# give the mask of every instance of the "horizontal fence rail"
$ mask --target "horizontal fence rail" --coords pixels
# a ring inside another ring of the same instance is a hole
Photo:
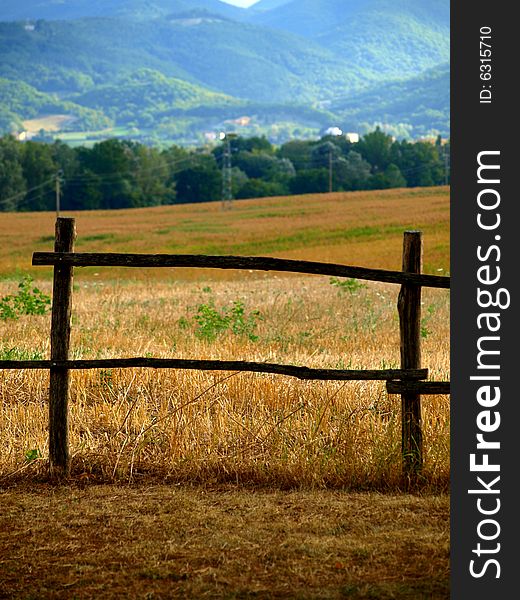
[[[450,288],[450,277],[379,269],[374,269],[330,263],[263,257],[192,255],[109,253],[74,253],[34,252],[32,262],[33,266],[58,266],[83,267],[91,266],[102,267],[159,267],[235,269],[277,271],[353,278],[398,284],[414,284],[426,287],[443,288]]]
[[[446,395],[450,394],[450,381],[387,381],[386,389],[389,394],[400,394],[406,392],[414,392],[419,394],[434,395]]]
[[[321,369],[281,364],[239,361],[176,359],[135,357],[135,358],[78,360],[68,360],[0,361],[0,369],[49,369],[53,368],[70,369],[82,369],[131,368],[141,367],[206,370],[243,371],[289,375],[304,380],[381,380],[402,379],[417,380],[426,379],[428,375],[428,369],[403,369],[357,370]]]

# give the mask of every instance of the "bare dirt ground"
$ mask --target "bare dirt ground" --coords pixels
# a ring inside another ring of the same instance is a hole
[[[24,483],[0,491],[0,597],[13,599],[204,598],[438,599],[449,598],[449,495],[418,496],[315,490],[302,491],[256,490],[233,486],[218,488],[156,485],[133,487],[98,485],[56,487]]]

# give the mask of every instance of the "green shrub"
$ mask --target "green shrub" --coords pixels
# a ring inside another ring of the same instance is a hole
[[[355,278],[341,279],[334,277],[330,278],[330,284],[336,287],[340,290],[353,294],[359,290],[367,287],[366,284],[362,283]]]
[[[51,303],[51,298],[33,285],[33,278],[29,275],[25,275],[18,285],[18,293],[5,296],[0,300],[0,320],[18,319],[22,315],[44,315],[48,310]]]
[[[27,350],[20,348],[15,347],[9,348],[5,347],[0,347],[0,360],[41,360],[45,357],[42,352],[37,350]]]
[[[197,311],[194,317],[196,324],[195,336],[210,341],[214,341],[223,331],[230,330],[233,334],[247,336],[251,341],[255,341],[259,338],[255,333],[257,321],[261,316],[259,310],[253,310],[247,314],[242,301],[237,300],[233,302],[232,308],[224,307],[219,311],[214,305],[213,301],[201,304],[197,307]]]
[[[431,304],[427,307],[426,311],[426,315],[423,316],[421,320],[421,325],[420,329],[421,337],[427,338],[431,332],[428,327],[428,323],[433,316],[436,310],[435,306]]]

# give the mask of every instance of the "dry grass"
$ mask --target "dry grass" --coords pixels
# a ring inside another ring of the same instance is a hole
[[[171,370],[161,371],[134,369],[72,372],[71,439],[74,475],[105,481],[133,481],[152,476],[171,481],[229,481],[263,485],[348,487],[355,489],[400,489],[400,397],[386,395],[384,382],[304,382],[285,376]],[[272,276],[252,281],[213,282],[202,284],[172,282],[132,284],[84,281],[77,276],[73,320],[72,355],[77,358],[154,355],[164,357],[229,359],[281,362],[328,368],[399,368],[399,338],[396,305],[397,286],[372,283],[351,293],[339,289],[323,277],[288,278]],[[0,458],[0,474],[19,471],[32,476],[45,466],[39,461],[25,465],[25,453],[34,448],[47,455],[47,418],[48,372],[3,371],[0,375],[0,442],[5,451]],[[423,486],[446,490],[449,476],[449,398],[441,396],[424,397],[425,468]],[[443,290],[425,290],[423,360],[434,380],[449,379],[449,293]],[[213,303],[219,309],[240,299],[247,312],[258,309],[262,317],[256,329],[257,342],[225,330],[215,341],[197,338],[194,318],[198,305]],[[19,357],[49,356],[49,315],[6,322],[1,340],[3,353],[15,348]]]
[[[60,131],[64,126],[72,121],[76,120],[76,118],[69,115],[57,114],[53,115],[43,116],[34,119],[30,119],[23,121],[24,129],[30,133],[35,134],[39,133],[43,129],[48,132],[53,132]]]
[[[228,254],[249,255],[262,255],[325,261],[370,267],[393,269],[401,269],[402,233],[407,228],[423,230],[425,239],[424,272],[436,273],[437,268],[449,272],[449,187],[440,187],[313,195],[236,201],[232,211],[222,211],[219,202],[131,210],[83,212],[75,213],[78,232],[77,251]],[[31,272],[35,278],[51,275],[51,269],[30,267],[33,251],[52,250],[55,216],[51,213],[11,213],[3,215],[0,221],[0,276],[12,276],[19,270]],[[86,275],[108,278],[164,277],[163,270],[115,270],[85,269]],[[235,274],[224,271],[207,271],[178,269],[175,273],[176,279],[235,278]]]
[[[20,487],[1,493],[0,546],[5,550],[0,558],[1,597],[15,600],[136,598],[151,600],[174,598],[265,599],[284,598],[301,599],[432,600],[449,598],[449,500],[447,496],[382,495],[325,491],[249,491],[232,487],[116,486],[60,487]]]

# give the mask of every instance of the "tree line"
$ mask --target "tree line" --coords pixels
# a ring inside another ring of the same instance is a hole
[[[217,146],[192,149],[175,146],[162,149],[127,140],[111,139],[97,143],[90,147],[72,147],[60,141],[49,143],[34,141],[21,142],[8,135],[0,137],[0,211],[35,211],[54,210],[58,196],[62,210],[113,209],[221,200],[223,195],[223,179],[230,183],[233,198],[238,199],[297,194],[441,185],[449,183],[449,144],[443,144],[439,137],[435,143],[399,141],[377,128],[353,144],[343,136],[326,136],[314,141],[293,140],[275,148],[265,137],[229,137]],[[223,178],[224,166],[230,169],[230,176]]]

